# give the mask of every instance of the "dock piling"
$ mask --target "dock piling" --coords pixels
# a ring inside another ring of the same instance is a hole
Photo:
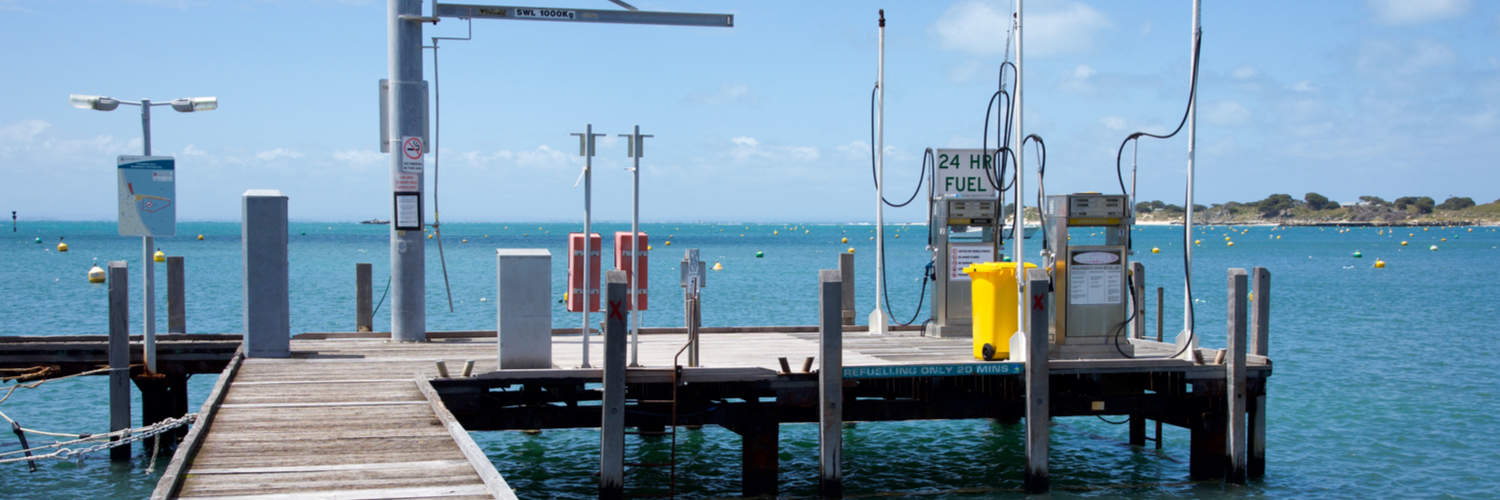
[[[1250,352],[1260,357],[1268,357],[1269,316],[1270,308],[1270,273],[1265,267],[1254,267],[1252,271],[1252,293],[1254,298],[1250,314]],[[1248,478],[1259,478],[1264,476],[1265,470],[1266,406],[1265,381],[1263,380],[1248,407],[1248,419],[1249,443],[1247,472]]]
[[[819,443],[820,491],[823,497],[842,497],[841,447],[842,443],[843,402],[842,385],[842,322],[852,318],[852,308],[846,309],[842,290],[850,283],[842,278],[840,270],[819,270],[819,358],[820,362],[818,376],[820,405],[819,410]],[[840,257],[841,268],[846,259]]]
[[[372,332],[372,302],[371,263],[356,263],[356,332]]]
[[[110,261],[108,265],[108,296],[109,338],[108,355],[110,371],[109,383],[110,427],[111,432],[129,428],[131,411],[129,366],[130,362],[130,351],[128,327],[129,314],[128,309],[129,300],[128,269],[125,261]],[[132,452],[129,443],[109,449],[111,461],[128,461]]]
[[[1132,306],[1132,314],[1131,331],[1133,339],[1145,339],[1145,267],[1142,262],[1132,262],[1130,293],[1133,299]],[[1128,424],[1129,442],[1132,446],[1144,446],[1146,441],[1146,420],[1142,412],[1132,412],[1129,416]]]
[[[1028,493],[1043,493],[1049,489],[1048,462],[1050,443],[1050,408],[1048,355],[1049,351],[1047,294],[1049,289],[1049,278],[1043,269],[1029,269],[1026,276],[1029,281],[1031,312],[1031,323],[1027,330],[1027,358],[1025,366],[1026,401],[1025,413],[1026,421],[1026,461],[1024,487]]]
[[[166,260],[167,268],[167,297],[168,333],[186,333],[185,320],[185,288],[184,261],[182,256],[167,256]]]
[[[843,324],[854,325],[856,316],[855,307],[855,281],[854,254],[843,252],[839,254],[838,270],[840,277],[841,316]]]
[[[1235,268],[1228,271],[1229,290],[1228,307],[1228,329],[1226,373],[1228,416],[1227,456],[1228,466],[1226,478],[1229,482],[1243,484],[1246,478],[1247,446],[1246,412],[1246,372],[1247,274],[1244,269]]]
[[[607,307],[604,337],[603,392],[601,433],[600,498],[621,498],[623,494],[624,425],[626,353],[629,310],[626,306],[628,294],[628,277],[624,270],[611,270],[606,273],[607,289],[606,293]]]

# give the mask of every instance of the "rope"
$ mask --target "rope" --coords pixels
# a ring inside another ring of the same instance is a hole
[[[44,379],[29,383],[18,383],[10,387],[0,399],[1,404],[14,394],[16,390],[21,388],[34,389],[49,381],[64,380],[70,378],[97,374],[111,371],[111,368],[101,368],[50,379]],[[0,418],[27,433],[54,437],[71,438],[75,439],[87,437],[87,434],[77,434],[50,432],[21,427],[17,422],[2,411],[0,411]]]
[[[189,414],[182,417],[169,419],[143,427],[119,430],[104,434],[86,435],[78,439],[53,443],[25,449],[0,452],[0,465],[34,460],[47,459],[66,460],[144,440],[194,422],[198,414]],[[71,445],[97,441],[106,439],[113,439],[83,448],[67,448]],[[4,458],[9,455],[21,455],[47,449],[55,450],[45,454]]]

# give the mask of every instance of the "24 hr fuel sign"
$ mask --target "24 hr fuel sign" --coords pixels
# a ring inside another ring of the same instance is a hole
[[[995,150],[990,150],[990,155],[979,149],[935,149],[934,153],[935,163],[934,169],[935,195],[943,198],[993,196],[993,188],[986,176],[999,174],[992,170],[987,174],[987,169],[993,169],[997,166]]]

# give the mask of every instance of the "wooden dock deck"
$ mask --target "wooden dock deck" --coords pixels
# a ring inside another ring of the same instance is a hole
[[[184,441],[154,493],[153,498],[392,498],[396,497],[513,498],[513,494],[487,458],[443,406],[427,380],[438,376],[434,361],[475,359],[486,372],[495,366],[493,341],[487,351],[473,343],[444,342],[393,344],[380,340],[357,339],[294,341],[291,359],[235,358],[226,369],[200,413],[201,420]]]
[[[464,430],[483,430],[599,426],[601,408],[578,402],[599,399],[598,392],[583,386],[603,380],[604,341],[590,342],[593,368],[581,368],[581,337],[576,333],[552,336],[553,369],[496,371],[497,347],[493,331],[434,335],[425,343],[391,343],[384,334],[305,334],[291,341],[291,359],[234,359],[199,414],[203,420],[183,442],[156,491],[155,498],[235,497],[240,498],[513,497],[513,493]],[[847,420],[1000,417],[1020,401],[993,393],[1024,394],[1017,381],[1025,363],[975,361],[969,339],[919,337],[913,331],[879,338],[856,330],[844,333],[843,368],[848,394]],[[696,389],[683,395],[683,408],[701,408],[702,400],[735,396],[772,423],[767,439],[775,445],[774,423],[817,420],[807,409],[817,389],[811,373],[800,372],[804,360],[819,353],[818,334],[805,328],[761,328],[741,333],[702,333],[702,367],[684,368],[681,382]],[[1080,375],[1132,377],[1157,386],[1155,394],[1114,396],[1092,393],[1081,403],[1058,397],[1053,415],[1134,413],[1172,422],[1167,398],[1192,397],[1191,391],[1167,390],[1161,382],[1224,381],[1226,365],[1170,359],[1072,360],[1054,358],[1048,367],[1054,378]],[[643,397],[668,387],[673,356],[686,341],[685,333],[641,334],[639,367],[625,372],[634,404],[626,411],[627,426],[660,426],[640,412]],[[546,401],[496,400],[490,391],[518,385],[541,389]],[[676,423],[732,425],[745,417],[727,403],[720,421],[706,411]],[[922,397],[974,397],[994,399],[994,403],[925,405]],[[1271,370],[1265,357],[1251,356],[1247,365],[1252,378],[1262,383]],[[938,383],[925,390],[891,381],[957,380],[957,390]],[[1171,352],[1167,345],[1133,339],[1140,351]],[[1053,390],[1086,392],[1084,383],[1063,381]],[[451,375],[440,379],[435,362],[444,361]],[[472,377],[459,373],[466,361],[476,362]],[[1143,413],[1143,407],[1162,403],[1159,413]],[[1054,356],[1066,357],[1068,348],[1053,346]],[[984,378],[983,388],[961,385]],[[773,459],[769,491],[775,492]],[[791,370],[784,372],[780,358],[788,359]]]

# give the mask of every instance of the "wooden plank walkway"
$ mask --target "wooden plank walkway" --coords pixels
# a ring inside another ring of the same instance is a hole
[[[494,342],[488,342],[488,350],[467,342],[395,344],[377,340],[294,341],[289,359],[250,358],[230,365],[199,416],[204,420],[184,442],[153,497],[171,498],[394,498],[398,497],[515,498],[495,468],[442,405],[427,380],[438,376],[434,361],[447,360],[461,368],[463,359],[478,359],[478,370],[489,371],[495,368]]]

